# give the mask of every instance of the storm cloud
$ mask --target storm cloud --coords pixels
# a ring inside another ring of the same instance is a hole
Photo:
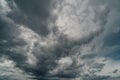
[[[119,80],[120,70],[120,54],[119,56],[120,50],[120,41],[119,43],[120,37],[119,35],[120,31],[120,7],[119,9],[120,1],[118,0],[72,0],[24,0],[0,0],[0,58],[0,79],[19,80],[77,80]]]

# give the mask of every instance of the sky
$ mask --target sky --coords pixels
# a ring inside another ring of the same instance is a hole
[[[63,0],[0,0],[0,80],[119,80],[120,78],[120,21],[120,0]]]

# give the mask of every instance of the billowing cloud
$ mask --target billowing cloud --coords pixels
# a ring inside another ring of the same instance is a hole
[[[37,1],[31,0],[19,0],[21,1],[15,0],[0,0],[0,46],[0,79],[8,79],[10,80],[19,79],[26,80],[24,79],[30,80],[34,79],[37,80],[41,79],[42,80],[114,80],[119,80],[120,70],[119,64],[120,58],[119,51],[120,53],[120,42],[119,44],[120,36],[119,37],[120,30],[120,22],[119,24],[120,16],[120,10],[119,6],[120,2],[119,0],[114,1],[110,0],[60,0],[51,0],[53,1],[45,0],[40,0],[42,1],[36,0]]]

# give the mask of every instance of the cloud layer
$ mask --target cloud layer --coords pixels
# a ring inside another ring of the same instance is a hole
[[[42,1],[36,0],[37,1],[31,0],[19,0],[21,1],[15,0],[0,0],[0,46],[0,79],[5,79],[14,80],[18,79],[23,80],[27,79],[28,80],[86,80],[119,80],[120,70],[119,62],[120,58],[119,51],[120,53],[120,42],[119,44],[120,36],[119,37],[120,30],[120,22],[119,24],[120,16],[120,9],[119,7],[120,1],[118,0],[115,1],[111,0],[56,0],[48,1],[50,0],[40,0]]]

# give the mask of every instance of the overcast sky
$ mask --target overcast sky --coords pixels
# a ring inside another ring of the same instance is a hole
[[[120,21],[120,0],[62,0],[0,0],[0,58],[0,80],[119,80],[120,78]]]

